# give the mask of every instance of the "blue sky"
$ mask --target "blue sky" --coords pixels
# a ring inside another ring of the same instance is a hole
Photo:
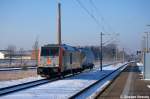
[[[89,11],[92,14],[98,19],[101,25],[98,26],[95,22],[80,6],[75,0],[60,0],[62,7],[62,42],[65,43],[76,46],[77,45],[99,45],[99,32],[112,33],[119,33],[118,39],[118,43],[120,47],[125,47],[126,49],[135,51],[141,47],[141,39],[144,31],[150,31],[150,27],[146,27],[147,24],[150,24],[150,12],[149,14],[150,6],[150,0],[92,0],[98,9],[98,13],[90,3],[90,0],[79,0]],[[39,39],[40,45],[51,43],[57,43],[56,37],[57,37],[56,31],[57,27],[56,23],[57,21],[57,0],[0,0],[0,33],[1,37],[0,42],[0,49],[5,49],[9,45],[14,45],[18,48],[31,49],[33,45],[37,36]],[[102,29],[102,25],[106,29],[104,30]],[[101,19],[103,16],[104,20]],[[103,38],[106,39],[110,37]]]

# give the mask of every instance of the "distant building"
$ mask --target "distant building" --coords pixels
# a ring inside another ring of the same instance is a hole
[[[30,60],[31,58],[32,51],[27,51],[19,52],[21,51],[16,51],[13,56],[13,59],[26,59]]]
[[[26,59],[30,60],[32,57],[31,58],[32,54],[32,51],[27,51],[19,52],[21,51],[16,51],[11,55],[11,59]],[[10,55],[8,50],[0,50],[0,59],[10,59]]]
[[[8,54],[7,50],[0,50],[0,59],[5,59]]]
[[[0,59],[4,59],[5,58],[5,54],[2,52],[0,52]]]

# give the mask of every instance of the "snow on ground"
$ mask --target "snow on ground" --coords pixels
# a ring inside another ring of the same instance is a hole
[[[93,70],[89,72],[85,72],[78,75],[76,75],[72,77],[60,80],[59,80],[46,84],[36,87],[32,88],[17,92],[18,93],[14,93],[4,96],[0,97],[0,98],[7,99],[35,99],[33,98],[40,99],[66,99],[73,95],[79,91],[83,89],[100,79],[110,73],[114,70],[118,68],[124,64],[118,63],[120,64],[115,65],[111,65],[107,67],[103,67],[103,71],[100,71],[99,68]]]
[[[139,62],[141,63],[137,63],[137,66],[143,66],[143,63]]]
[[[150,88],[150,85],[147,85],[148,88]]]
[[[138,63],[136,63],[136,64],[143,75],[144,69],[144,64],[140,62]]]
[[[1,81],[0,82],[0,88],[6,87],[19,84],[28,82],[41,79],[43,78],[39,76],[37,77],[31,77],[17,80]],[[7,70],[5,71],[10,70],[21,70],[21,68],[1,68],[0,70],[5,70],[3,71]],[[113,65],[109,65],[111,66],[106,66],[105,69],[112,69],[112,67],[112,66],[115,66]],[[97,70],[99,67],[97,64],[96,66],[95,66]],[[104,66],[106,65],[105,63]],[[116,68],[113,67],[114,69]],[[119,65],[119,64],[118,63],[118,65]],[[116,65],[116,67],[117,67],[117,66]],[[31,66],[31,68],[32,68],[32,67]]]
[[[0,88],[8,87],[9,86],[16,85],[27,82],[38,80],[42,79],[43,78],[39,76],[37,77],[30,77],[22,79],[16,80],[2,81],[0,81]]]

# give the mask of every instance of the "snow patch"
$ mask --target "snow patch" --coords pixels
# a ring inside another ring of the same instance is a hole
[[[150,85],[147,85],[148,88],[150,88]]]
[[[30,77],[22,79],[16,80],[2,81],[0,81],[0,88],[9,87],[10,86],[17,85],[23,83],[29,82],[42,79],[43,78],[39,76],[37,77]]]
[[[139,66],[143,66],[143,63],[139,62],[141,63],[136,63],[138,67]]]

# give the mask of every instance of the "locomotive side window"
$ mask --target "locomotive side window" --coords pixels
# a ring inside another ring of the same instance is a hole
[[[59,52],[59,48],[57,47],[42,47],[41,50],[41,56],[58,56]]]

